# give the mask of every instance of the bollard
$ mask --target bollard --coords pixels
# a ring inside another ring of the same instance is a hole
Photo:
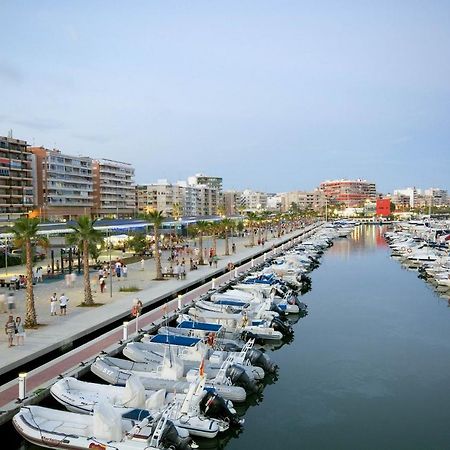
[[[128,338],[128,323],[129,322],[125,321],[123,323],[123,341],[126,341]]]
[[[212,278],[211,284],[211,288],[214,289],[215,289],[215,278]]]
[[[263,256],[263,261],[266,261],[266,253],[264,253]]]
[[[253,269],[254,265],[254,260],[252,257],[251,262],[251,266]]]
[[[284,250],[284,244],[281,244],[281,250]]]
[[[19,398],[18,396],[19,401],[23,401],[26,397],[26,381],[27,373],[26,373],[22,372],[24,373],[19,373],[18,384],[19,382]]]
[[[136,318],[136,323],[135,321],[136,329],[136,334],[140,333],[139,332],[139,315],[141,314],[137,313]]]
[[[238,275],[238,270],[236,267],[234,270],[234,275],[237,279]]]
[[[178,310],[181,311],[182,307],[182,296],[180,293],[178,296]]]

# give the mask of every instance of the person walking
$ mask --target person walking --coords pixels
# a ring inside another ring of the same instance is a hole
[[[7,298],[7,308],[9,313],[12,314],[15,312],[15,301],[14,294],[13,292],[9,292]]]
[[[145,265],[145,259],[143,258],[141,258],[140,265],[140,270],[143,271],[144,271]]]
[[[56,316],[57,314],[57,297],[56,293],[52,293],[54,294],[50,297],[50,310],[51,316]]]
[[[236,245],[233,241],[232,246],[232,252],[233,254],[236,253]]]
[[[19,347],[19,345],[24,345],[25,331],[22,321],[21,317],[17,316],[16,318],[15,325],[15,329],[16,343]]]
[[[102,276],[99,281],[100,286],[100,290],[102,294],[104,291],[105,286],[106,282],[104,277]]]
[[[66,315],[67,305],[69,300],[67,296],[66,297],[64,293],[63,292],[59,299],[60,309],[60,315]]]
[[[123,278],[127,278],[128,268],[126,264],[123,264],[122,268],[122,272]]]
[[[8,319],[5,325],[5,332],[7,336],[8,340],[8,347],[10,347],[14,346],[14,343],[15,327],[14,315],[9,315]]]

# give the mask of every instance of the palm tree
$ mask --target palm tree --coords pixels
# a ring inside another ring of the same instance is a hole
[[[199,240],[199,244],[200,256],[199,262],[200,266],[205,264],[203,254],[203,237],[208,231],[210,226],[209,222],[205,221],[199,221],[196,223],[196,227],[198,231]]]
[[[234,223],[231,219],[225,218],[220,223],[222,229],[224,233],[225,239],[225,254],[226,256],[230,255],[229,248],[229,239],[228,233],[233,229],[235,224]]]
[[[256,222],[258,218],[257,214],[253,212],[248,212],[247,214],[247,218],[250,229],[251,227],[250,241],[249,245],[252,246],[256,245],[255,244],[255,230]]]
[[[212,236],[213,244],[214,255],[217,255],[217,236],[220,231],[220,227],[218,223],[214,222],[210,222],[209,224],[208,231],[211,235]]]
[[[83,258],[83,270],[84,292],[84,305],[94,305],[94,300],[92,294],[89,271],[89,262],[90,248],[103,240],[101,232],[94,228],[95,220],[93,221],[87,216],[80,216],[74,225],[69,227],[74,231],[65,238],[68,245],[75,245],[82,250]]]
[[[27,280],[26,287],[26,312],[24,324],[26,328],[32,328],[37,326],[37,319],[35,307],[33,285],[33,275],[32,271],[33,261],[33,247],[36,246],[47,247],[48,243],[47,238],[38,235],[39,218],[33,218],[23,217],[18,219],[17,219],[12,228],[14,243],[17,247],[25,247],[26,263],[26,276]]]
[[[155,244],[155,254],[156,276],[157,281],[163,279],[162,273],[161,260],[159,250],[159,230],[162,223],[164,219],[163,211],[158,211],[154,210],[156,211],[148,212],[147,219],[153,223],[154,230]]]

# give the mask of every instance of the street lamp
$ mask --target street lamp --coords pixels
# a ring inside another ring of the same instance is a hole
[[[113,287],[112,284],[112,278],[113,272],[112,267],[111,248],[111,232],[109,228],[107,231],[108,241],[109,261],[109,269],[110,289],[110,297],[112,298]]]
[[[8,241],[8,237],[5,236],[5,274],[7,277],[8,273],[8,246],[9,248]]]

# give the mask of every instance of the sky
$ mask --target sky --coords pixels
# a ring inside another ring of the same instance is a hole
[[[0,0],[2,23],[0,38],[0,136],[13,129],[13,137],[67,153],[130,162],[136,167],[136,183],[150,183],[165,177],[174,182],[199,172],[224,178],[224,189],[251,189],[273,192],[315,189],[324,179],[359,178],[377,183],[377,191],[385,193],[407,186],[450,188],[450,1],[427,0],[327,1],[242,0],[213,1],[165,0],[95,1]]]

